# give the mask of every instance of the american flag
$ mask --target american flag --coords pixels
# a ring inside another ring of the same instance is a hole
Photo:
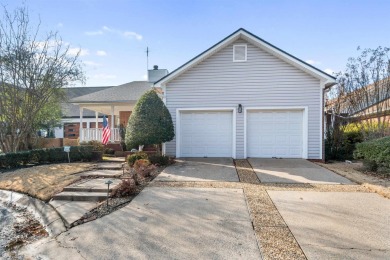
[[[110,128],[109,127],[108,122],[105,116],[103,116],[103,127],[102,138],[102,142],[105,146],[107,144],[110,138],[111,132]]]

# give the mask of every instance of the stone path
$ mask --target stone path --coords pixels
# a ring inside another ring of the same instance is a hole
[[[55,195],[49,203],[59,214],[62,218],[66,226],[69,227],[76,221],[80,219],[86,213],[97,206],[99,202],[105,200],[107,197],[107,186],[106,182],[110,180],[113,182],[110,186],[110,191],[120,183],[120,178],[123,173],[123,166],[121,162],[115,161],[111,162],[106,162],[98,163],[95,170],[80,173],[76,175],[83,177],[82,180],[67,187],[61,192]]]

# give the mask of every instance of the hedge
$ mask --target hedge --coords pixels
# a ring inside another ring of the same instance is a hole
[[[356,149],[353,156],[357,159],[363,159],[367,165],[371,165],[372,170],[376,170],[374,169],[380,167],[390,168],[390,137],[386,137],[377,139],[356,144]]]
[[[38,164],[47,163],[68,162],[68,157],[62,146],[57,148],[53,148],[37,149],[32,150],[13,153],[0,154],[0,168],[14,168],[22,165],[33,164],[37,165]],[[92,157],[93,146],[71,146],[70,151],[70,160],[74,162],[75,161],[91,161]]]

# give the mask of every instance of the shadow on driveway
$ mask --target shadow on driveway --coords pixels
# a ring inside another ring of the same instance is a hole
[[[328,184],[354,184],[353,182],[337,174],[304,159],[273,159],[251,158],[247,161],[249,161],[261,182],[268,183],[305,183]]]
[[[231,182],[237,182],[239,181],[235,167],[232,158],[181,158],[181,159],[177,159],[175,164],[168,167],[164,169],[155,180],[158,181],[208,181]]]

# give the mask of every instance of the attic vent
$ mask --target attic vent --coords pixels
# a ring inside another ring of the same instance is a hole
[[[247,45],[233,45],[233,62],[243,62],[247,60]]]

